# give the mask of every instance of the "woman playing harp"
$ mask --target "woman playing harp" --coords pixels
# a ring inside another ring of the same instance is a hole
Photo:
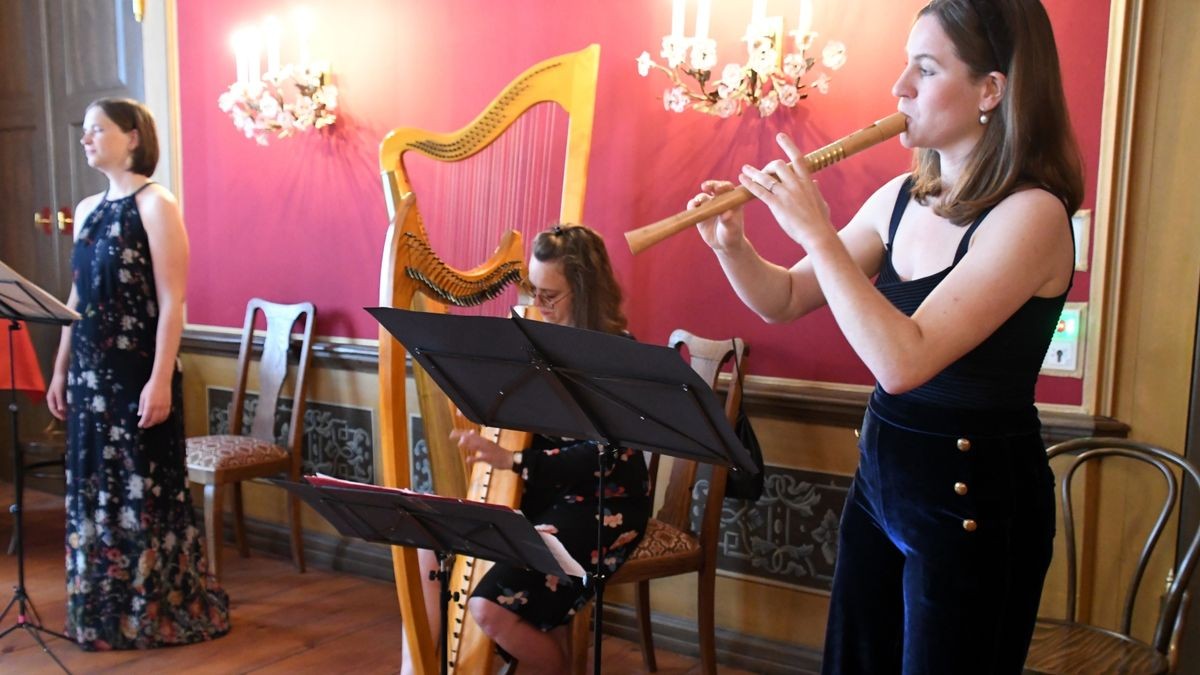
[[[502,470],[518,472],[526,483],[519,508],[537,527],[555,535],[577,562],[590,571],[601,559],[606,574],[613,575],[639,543],[650,513],[649,478],[642,454],[627,448],[619,450],[605,481],[603,528],[604,549],[596,552],[597,479],[597,445],[593,442],[536,437],[532,446],[514,453],[472,431],[457,431],[452,434],[469,463],[483,462]],[[520,673],[561,673],[567,671],[566,628],[576,611],[592,598],[594,587],[578,580],[562,581],[558,577],[496,564],[476,587],[468,604],[471,614],[488,637],[520,663]],[[626,320],[620,306],[622,296],[601,237],[584,226],[558,226],[537,236],[529,264],[529,290],[544,319],[550,323],[625,335]],[[436,563],[432,552],[421,551],[422,567],[431,571]],[[413,672],[409,649],[405,650],[404,673]],[[436,582],[426,589],[426,598],[436,598]],[[434,602],[427,609],[432,624],[438,608]]]

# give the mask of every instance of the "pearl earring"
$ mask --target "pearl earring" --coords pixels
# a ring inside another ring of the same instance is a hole
[[[981,111],[978,119],[981,125],[986,125],[989,120],[989,115],[985,112]]]

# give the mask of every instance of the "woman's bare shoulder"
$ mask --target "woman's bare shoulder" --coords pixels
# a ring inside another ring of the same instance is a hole
[[[139,210],[144,210],[148,208],[159,209],[167,208],[174,209],[179,209],[179,204],[177,199],[169,189],[158,183],[149,183],[142,191],[138,193],[137,198]]]
[[[106,193],[101,192],[83,198],[77,205],[74,212],[74,218],[75,224],[74,231],[74,235],[77,239],[83,224],[100,203]]]
[[[1023,236],[1037,236],[1057,238],[1070,230],[1065,227],[1053,227],[1057,225],[1067,225],[1069,218],[1062,200],[1052,193],[1040,187],[1031,187],[1013,192],[998,203],[989,218],[1007,223],[1004,228],[980,228],[981,233],[986,229],[991,229],[995,233],[1002,229],[1009,233],[1023,233]]]
[[[892,178],[881,186],[870,196],[859,210],[852,222],[856,222],[860,226],[866,225],[878,232],[882,240],[886,240],[887,229],[895,203],[902,185],[908,178],[910,174],[905,173]]]

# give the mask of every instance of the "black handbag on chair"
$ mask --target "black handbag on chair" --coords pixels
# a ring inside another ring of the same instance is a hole
[[[765,489],[765,473],[763,455],[756,435],[749,418],[745,412],[743,401],[739,400],[738,413],[734,428],[735,432],[743,446],[747,449],[757,470],[753,475],[743,471],[731,471],[728,476],[725,488],[725,498],[745,500],[754,502],[761,498]],[[735,377],[741,377],[741,372],[735,372]],[[736,359],[733,366],[737,367]]]

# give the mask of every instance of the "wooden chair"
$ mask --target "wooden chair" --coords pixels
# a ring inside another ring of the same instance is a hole
[[[698,626],[701,665],[704,673],[716,673],[715,619],[714,615],[715,597],[716,548],[728,469],[713,466],[698,530],[693,529],[690,518],[693,489],[700,475],[698,462],[673,458],[662,506],[649,522],[643,539],[633,554],[607,582],[608,587],[622,583],[637,583],[636,599],[643,659],[648,670],[654,672],[656,667],[650,618],[650,580],[697,572]],[[742,339],[716,340],[704,339],[679,328],[670,335],[669,345],[679,350],[686,345],[692,367],[715,389],[719,373],[727,363],[732,369],[731,383],[725,398],[725,413],[731,425],[735,422],[741,402],[744,362],[748,349]],[[591,611],[589,606],[578,612],[573,620],[570,643],[573,673],[581,675],[587,670],[587,651]],[[649,466],[651,481],[655,480],[660,455],[653,454]]]
[[[240,554],[247,558],[249,553],[245,537],[241,484],[243,480],[285,474],[292,480],[299,480],[302,462],[301,439],[306,401],[306,375],[310,361],[315,310],[311,303],[282,305],[255,298],[248,303],[238,358],[238,374],[229,414],[229,434],[187,438],[187,463],[189,480],[204,485],[204,515],[210,574],[220,580],[221,564],[224,491],[226,485],[233,485],[235,535]],[[274,425],[281,392],[288,374],[293,328],[302,320],[303,326],[292,394],[293,401],[286,446],[276,445]],[[266,333],[263,340],[258,369],[259,394],[254,417],[248,434],[243,434],[243,407],[254,346],[256,315],[261,312],[266,321]],[[305,568],[298,498],[288,493],[292,558],[301,573]]]
[[[1172,513],[1181,502],[1180,478],[1193,489],[1200,488],[1200,474],[1186,459],[1155,446],[1119,438],[1082,438],[1059,443],[1048,450],[1048,457],[1071,456],[1062,478],[1060,500],[1066,549],[1067,587],[1065,620],[1039,618],[1026,664],[1026,673],[1130,673],[1174,673],[1177,661],[1177,648],[1189,599],[1186,590],[1195,566],[1200,533],[1194,525],[1179,531],[1179,546],[1186,545],[1186,553],[1173,569],[1165,594],[1160,599],[1160,608],[1152,641],[1148,644],[1131,636],[1131,626],[1134,606],[1147,564]],[[1121,457],[1150,464],[1162,475],[1167,489],[1156,519],[1141,547],[1137,564],[1126,592],[1119,631],[1078,622],[1076,599],[1077,558],[1072,503],[1072,479],[1079,468],[1091,461],[1093,469],[1108,457]]]

